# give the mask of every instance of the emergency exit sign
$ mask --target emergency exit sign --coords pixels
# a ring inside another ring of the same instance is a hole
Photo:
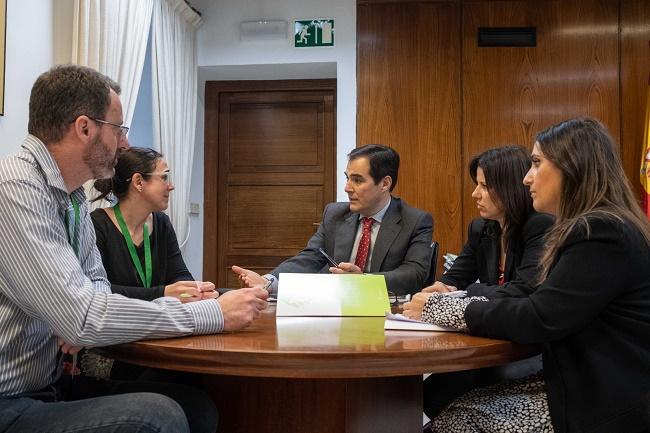
[[[312,20],[298,20],[294,21],[294,47],[311,47],[334,46],[334,19],[314,19]]]

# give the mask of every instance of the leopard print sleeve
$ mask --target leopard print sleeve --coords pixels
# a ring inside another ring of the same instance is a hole
[[[438,293],[433,293],[428,299],[424,306],[422,314],[422,321],[435,324],[440,326],[456,328],[465,331],[469,330],[464,319],[464,313],[466,308],[471,302],[484,301],[488,301],[487,297],[479,296],[465,297],[461,298],[457,297],[453,297]]]

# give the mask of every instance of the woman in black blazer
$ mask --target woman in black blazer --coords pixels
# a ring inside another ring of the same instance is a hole
[[[542,345],[544,373],[542,387],[522,387],[520,383],[477,390],[453,403],[433,421],[434,431],[550,431],[549,414],[553,432],[647,432],[650,388],[650,223],[640,208],[625,175],[616,147],[604,126],[595,120],[579,118],[565,121],[538,134],[532,156],[533,164],[523,180],[530,188],[535,209],[557,215],[556,223],[549,232],[540,263],[539,284],[531,295],[520,297],[507,296],[490,300],[484,297],[453,298],[439,294],[416,294],[411,304],[405,304],[405,315],[441,325],[457,327],[475,335],[511,340],[520,343]],[[506,395],[509,406],[499,405]]]
[[[524,295],[531,292],[530,283],[536,275],[539,256],[543,246],[543,236],[553,223],[551,215],[536,213],[533,209],[530,194],[521,181],[531,164],[527,151],[521,146],[506,146],[485,151],[473,158],[469,166],[470,174],[476,186],[472,194],[481,217],[470,222],[468,233],[468,241],[450,269],[435,284],[424,288],[421,292],[447,292],[466,289],[469,295],[482,295],[490,298],[508,295]]]
[[[470,223],[468,231],[468,241],[450,269],[431,286],[424,288],[422,292],[447,292],[466,289],[468,295],[492,298],[503,296],[525,296],[533,291],[531,283],[537,274],[537,266],[544,243],[544,235],[553,223],[553,216],[533,211],[532,200],[528,190],[521,181],[531,164],[531,160],[526,150],[519,146],[505,146],[485,151],[473,158],[469,165],[469,172],[476,186],[472,194],[481,216]],[[457,397],[475,387],[500,382],[504,373],[495,367],[475,370],[432,375],[427,378],[424,384],[424,411],[431,419]],[[538,360],[530,363],[533,369],[542,366]]]

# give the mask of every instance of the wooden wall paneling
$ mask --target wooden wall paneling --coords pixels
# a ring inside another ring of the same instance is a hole
[[[357,0],[357,5],[365,5],[388,4],[398,4],[419,3],[442,3],[440,2],[449,3],[458,3],[462,0]]]
[[[358,93],[357,116],[357,144],[378,143],[393,146],[401,155],[401,164],[396,194],[415,206],[431,212],[435,220],[434,239],[440,242],[442,252],[459,251],[462,245],[461,209],[460,204],[461,189],[460,120],[460,10],[458,2],[440,2],[377,4],[359,4],[357,18],[357,83]]]
[[[639,174],[642,150],[644,127],[644,118],[647,102],[648,86],[650,78],[650,2],[646,0],[621,0],[621,111],[622,158],[626,173],[632,184],[640,194],[642,189],[639,179]]]
[[[510,143],[516,143],[531,147],[536,133],[556,122],[573,117],[586,115],[595,117],[606,123],[617,142],[619,137],[619,99],[618,0],[586,0],[578,2],[555,1],[464,1],[463,6],[463,137],[464,170],[472,156],[485,149]],[[477,29],[482,26],[506,27],[511,26],[533,26],[537,28],[537,48],[477,47]],[[463,215],[465,224],[478,215],[470,195],[473,184],[469,176],[464,174],[463,201],[466,209],[473,209]]]
[[[396,378],[392,377],[365,379],[295,379],[290,381],[283,378],[241,377],[214,375],[204,375],[205,388],[220,409],[219,432],[234,433],[268,432],[307,433],[357,433],[371,431],[375,433],[410,433],[421,430],[422,398],[422,377]],[[291,408],[290,416],[279,416],[287,407]],[[254,417],[250,412],[251,407],[256,408]]]

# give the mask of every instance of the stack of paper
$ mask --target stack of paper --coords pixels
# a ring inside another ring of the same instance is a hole
[[[384,330],[404,330],[427,331],[461,332],[458,328],[444,327],[416,320],[410,319],[400,314],[396,314],[386,313],[386,318],[384,326]]]

